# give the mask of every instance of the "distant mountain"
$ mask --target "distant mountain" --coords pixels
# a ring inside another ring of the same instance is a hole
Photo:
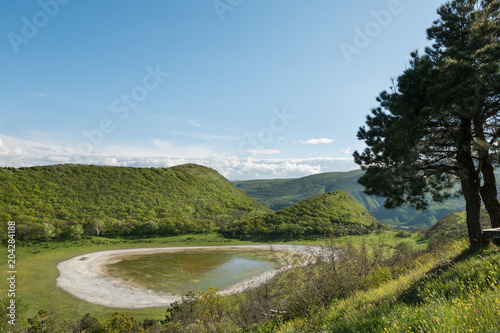
[[[249,195],[275,211],[279,210],[311,197],[336,190],[342,190],[348,193],[359,203],[363,204],[367,209],[371,209],[380,205],[370,199],[366,200],[367,196],[358,194],[362,191],[362,186],[357,183],[357,179],[363,174],[361,170],[346,172],[335,172],[318,174],[296,179],[256,180],[233,182],[236,186]]]
[[[422,211],[417,211],[408,206],[389,210],[383,207],[385,199],[367,195],[363,192],[364,188],[357,181],[363,173],[362,169],[348,172],[334,172],[318,174],[296,179],[261,180],[239,181],[234,182],[240,189],[266,206],[276,211],[294,204],[300,201],[329,191],[342,190],[346,192],[357,202],[365,207],[369,213],[385,224],[398,228],[411,229],[422,229],[432,225],[451,212],[461,210],[465,208],[464,200],[460,197],[450,199],[442,203],[431,203],[429,209]]]
[[[228,224],[222,231],[231,236],[237,236],[245,238],[269,236],[270,237],[279,237],[294,238],[315,235],[335,235],[358,234],[380,229],[387,229],[362,206],[355,201],[345,191],[335,191],[314,196],[277,212],[248,219],[244,219]]]
[[[222,226],[229,221],[240,218],[247,218],[268,213],[272,211],[247,195],[213,169],[190,164],[169,168],[137,168],[76,165],[60,165],[25,168],[0,168],[0,221],[16,221],[18,239],[30,239],[77,238],[85,234],[106,235],[167,235],[218,230]]]

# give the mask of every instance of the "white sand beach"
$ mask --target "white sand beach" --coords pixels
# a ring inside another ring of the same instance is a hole
[[[56,281],[56,286],[77,298],[87,302],[113,308],[134,309],[152,307],[165,307],[176,301],[180,300],[182,296],[178,295],[160,293],[128,284],[124,281],[108,276],[105,271],[106,265],[119,261],[121,257],[137,254],[150,254],[164,252],[173,252],[187,250],[212,249],[244,249],[271,250],[271,245],[243,245],[239,246],[218,246],[150,248],[115,250],[95,252],[77,256],[62,262],[57,265],[60,274]],[[243,291],[247,286],[261,283],[277,274],[277,271],[270,271],[243,281],[220,292],[229,294]],[[272,245],[272,249],[299,252],[309,252],[312,248],[319,249],[319,247],[284,245]]]

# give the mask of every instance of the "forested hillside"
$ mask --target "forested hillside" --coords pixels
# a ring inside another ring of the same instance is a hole
[[[398,228],[421,229],[432,225],[448,214],[465,208],[465,204],[462,198],[452,198],[442,203],[431,203],[428,209],[424,211],[417,211],[408,206],[395,209],[386,209],[383,205],[385,199],[373,196],[369,196],[364,193],[364,188],[357,181],[363,173],[360,169],[348,172],[334,172],[318,174],[296,179],[256,180],[234,182],[240,189],[266,206],[274,210],[279,210],[311,197],[331,191],[342,190],[346,192],[357,202],[366,208],[372,215],[385,224]]]
[[[22,240],[34,239],[45,240],[56,238],[78,238],[85,234],[114,236],[121,235],[145,236],[150,235],[169,235],[196,232],[215,231],[230,220],[264,214],[270,211],[259,203],[248,196],[214,170],[196,165],[185,165],[169,168],[132,168],[77,165],[57,165],[26,168],[0,168],[0,220],[5,221],[14,220],[17,225],[17,237]]]
[[[467,235],[466,214],[465,210],[462,210],[448,214],[434,225],[421,231],[422,236],[429,240],[432,245],[446,242],[450,242],[459,238],[463,238]],[[488,214],[484,207],[481,210],[481,220],[483,229],[491,228],[491,223]]]
[[[377,208],[380,204],[362,193],[362,186],[357,183],[357,179],[362,175],[361,169],[348,172],[334,172],[317,174],[296,179],[256,180],[234,182],[239,188],[249,195],[275,211],[279,210],[311,197],[332,191],[339,190],[345,191],[354,199],[368,209]]]
[[[363,207],[357,203],[344,191],[334,191],[310,198],[274,213],[234,222],[226,226],[222,231],[230,236],[249,237],[260,237],[264,236],[294,238],[315,235],[321,235],[325,236],[336,235],[358,234],[380,229],[387,229]]]

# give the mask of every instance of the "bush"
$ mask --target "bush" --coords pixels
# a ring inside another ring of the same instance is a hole
[[[274,325],[285,320],[312,315],[317,309],[329,304],[334,300],[349,297],[358,291],[377,286],[397,276],[411,262],[405,254],[417,255],[417,253],[404,245],[399,246],[395,256],[393,249],[382,242],[367,244],[363,242],[357,247],[348,240],[341,242],[334,242],[320,249],[312,249],[294,262],[284,264],[276,261],[278,272],[274,278],[269,278],[256,285],[251,285],[241,294],[228,298],[212,288],[207,291],[190,292],[182,301],[175,303],[169,311],[163,323],[169,332],[214,332],[247,329],[251,330],[256,325]]]

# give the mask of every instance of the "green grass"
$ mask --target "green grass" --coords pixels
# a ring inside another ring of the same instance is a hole
[[[360,293],[348,299],[335,301],[327,307],[316,309],[306,318],[299,318],[283,324],[275,331],[284,332],[443,332],[494,332],[500,330],[500,266],[500,249],[494,248],[477,253],[468,252],[464,243],[456,243],[438,256],[428,255],[420,259],[417,267],[404,275],[375,289]]]
[[[414,232],[403,232],[395,230],[386,230],[379,234],[375,232],[365,235],[360,235],[346,236],[355,246],[359,246],[363,242],[368,244],[372,243],[376,244],[381,242],[391,247],[395,247],[402,243],[413,249],[418,250],[425,250],[428,245],[428,240],[423,237],[418,233]]]
[[[75,256],[91,252],[116,249],[153,247],[239,245],[256,244],[252,242],[224,238],[217,234],[198,234],[190,235],[134,240],[113,239],[96,237],[78,242],[60,242],[42,243],[30,246],[18,244],[16,248],[16,268],[17,272],[16,291],[16,298],[29,305],[27,317],[34,316],[40,309],[51,310],[56,314],[58,320],[79,317],[89,313],[103,322],[109,318],[116,309],[95,305],[79,300],[60,290],[55,285],[55,280],[58,275],[57,264]],[[426,247],[426,242],[418,234],[414,233],[405,238],[398,237],[399,231],[385,231],[379,235],[375,233],[362,236],[348,236],[353,243],[358,244],[363,240],[369,243],[378,241],[382,238],[389,246],[395,246],[401,242],[406,242],[415,247]],[[130,313],[136,320],[141,321],[146,318],[161,319],[166,315],[166,307],[162,308],[150,308],[131,310],[118,310],[123,313]],[[314,245],[326,245],[326,239],[293,241],[293,244]],[[0,283],[0,298],[7,296],[8,283]],[[5,259],[0,266],[0,270],[7,271],[7,263]]]
[[[445,240],[450,241],[464,236],[462,235],[467,235],[466,213],[465,210],[448,214],[437,223],[429,228],[419,231],[423,237],[429,239],[429,242],[433,244],[440,244]],[[481,211],[481,220],[483,229],[491,228],[491,223],[487,212],[483,207]]]
[[[428,240],[419,233],[417,232],[403,232],[396,230],[385,230],[379,233],[375,232],[361,235],[351,235],[333,238],[337,241],[349,240],[354,246],[360,246],[363,242],[368,245],[373,244],[378,244],[383,243],[389,247],[394,248],[403,244],[414,250],[425,250],[428,246]],[[316,239],[302,239],[294,240],[292,244],[303,245],[315,245],[322,246],[327,245],[328,241],[324,238],[320,237]],[[288,244],[291,242],[283,241],[276,241],[275,244]]]
[[[189,246],[244,245],[253,243],[242,241],[226,239],[216,234],[200,234],[148,239],[133,241],[127,240],[98,238],[94,237],[90,240],[80,242],[44,243],[29,247],[17,245],[16,250],[16,268],[17,272],[16,291],[16,297],[29,305],[28,317],[37,313],[40,309],[51,310],[56,313],[58,319],[73,318],[77,312],[80,317],[88,313],[102,321],[107,320],[116,309],[99,306],[81,301],[58,289],[55,285],[55,280],[58,276],[57,264],[75,256],[91,252],[116,249],[152,247]],[[164,318],[167,308],[147,308],[134,310],[118,310],[122,312],[127,312],[140,321],[145,318]],[[8,286],[6,279],[5,282],[0,284],[0,298],[6,297]],[[0,267],[2,271],[7,272],[7,254]],[[6,253],[5,247],[3,253]]]

